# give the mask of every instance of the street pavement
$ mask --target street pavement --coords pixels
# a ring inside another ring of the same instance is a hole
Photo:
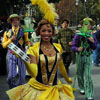
[[[92,72],[92,78],[94,86],[94,100],[100,100],[100,66],[98,67],[94,67],[93,65]],[[82,95],[80,94],[77,82],[77,79],[76,81],[76,85],[75,86],[77,90],[76,91],[75,93],[74,91],[75,99],[76,100],[86,100],[86,99],[85,95]],[[70,67],[69,75],[72,79],[73,80],[74,80],[75,70],[76,64],[72,65]],[[63,83],[66,83],[63,78],[61,79]]]
[[[93,67],[92,76],[93,81],[94,85],[94,99],[96,100],[100,100],[100,66],[98,67]],[[7,96],[5,91],[8,90],[8,84],[7,86],[6,77],[8,76],[0,76],[0,100],[9,100],[8,96]],[[75,96],[75,100],[86,100],[86,99],[85,95],[81,95],[79,92],[78,84],[77,83],[77,79],[76,82],[76,86],[75,86],[77,90],[76,91],[75,93],[74,91]],[[74,79],[75,71],[75,65],[76,67],[75,63],[74,65],[71,64],[70,68],[69,75],[72,79],[73,80]],[[62,82],[62,83],[66,83],[64,79],[59,75]],[[28,80],[29,79],[26,79],[26,83]]]

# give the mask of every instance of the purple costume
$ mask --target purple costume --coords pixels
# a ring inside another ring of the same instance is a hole
[[[80,36],[76,34],[74,37],[72,44],[72,50],[75,50],[73,51],[78,52],[78,48],[79,48],[82,40],[82,36]],[[88,52],[90,48],[94,50],[95,48],[96,50],[97,42],[96,38],[93,34],[93,37],[95,41],[96,42],[92,43],[88,41],[89,45],[90,45],[87,49]],[[81,40],[81,41],[80,42],[80,40]]]
[[[26,69],[24,64],[22,60],[19,58],[18,58],[14,55],[12,50],[9,50],[8,53],[8,76],[7,81],[10,89],[11,88],[16,87],[16,86],[24,84],[25,82]],[[19,30],[17,34],[17,38],[13,43],[19,47],[19,48],[25,52],[25,43],[22,44],[24,45],[20,45],[19,40],[22,39],[23,39],[24,42],[24,33],[22,29],[20,27]],[[16,83],[17,68],[17,64],[18,66],[18,82]],[[11,35],[10,38],[13,34],[12,30],[8,30],[11,31]]]
[[[97,44],[97,40],[96,40],[95,36],[93,36],[94,40],[94,43],[90,42],[88,39],[88,37],[84,37],[76,34],[73,39],[72,46],[72,51],[73,49],[76,53],[77,52],[76,58],[77,72],[78,85],[80,89],[80,91],[84,91],[84,92],[86,96],[86,98],[92,98],[93,98],[94,94],[93,83],[91,76],[92,72],[92,50],[96,49]],[[83,47],[83,51],[82,52],[78,52],[78,49],[80,46]],[[92,99],[90,99],[90,100],[94,100]],[[89,100],[87,99],[85,99],[87,100]]]

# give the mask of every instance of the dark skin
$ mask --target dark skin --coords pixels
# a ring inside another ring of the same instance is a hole
[[[41,27],[41,29],[40,29],[40,36],[42,38],[41,49],[44,54],[48,56],[54,56],[56,53],[55,49],[53,48],[52,44],[50,43],[50,41],[53,35],[53,30],[52,30],[52,27],[48,24],[47,25],[44,25]],[[28,56],[30,57],[31,61],[30,61],[31,63],[37,63],[36,58],[34,56],[31,56],[31,55]],[[46,47],[44,48],[44,47]],[[47,48],[45,49],[45,48]],[[46,50],[46,49],[48,49]],[[52,49],[51,48],[52,48]]]
[[[45,55],[50,56],[52,56],[56,54],[56,52],[51,43],[50,42],[51,39],[53,35],[53,31],[50,25],[48,23],[47,25],[43,25],[40,30],[40,35],[42,39],[41,48],[41,49]],[[44,47],[45,47],[45,48],[44,49]]]

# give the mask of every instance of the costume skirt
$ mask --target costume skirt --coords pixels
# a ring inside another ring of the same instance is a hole
[[[71,86],[65,84],[61,84],[52,86],[48,86],[40,83],[38,82],[33,78],[26,84],[22,85],[21,85],[12,89],[11,89],[5,92],[8,94],[8,95],[10,99],[11,100],[74,100],[74,98],[73,91]]]

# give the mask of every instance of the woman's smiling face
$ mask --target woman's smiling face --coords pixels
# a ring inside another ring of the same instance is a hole
[[[48,42],[51,40],[53,34],[53,30],[50,24],[46,24],[42,26],[40,30],[40,35],[43,41]]]

